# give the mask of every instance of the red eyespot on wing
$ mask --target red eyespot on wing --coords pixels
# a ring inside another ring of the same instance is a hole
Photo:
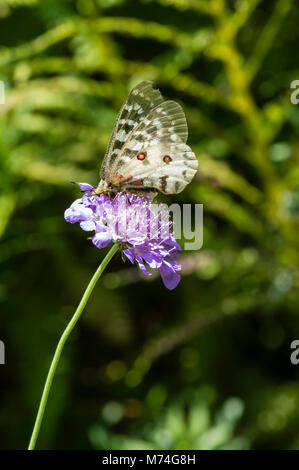
[[[139,153],[137,157],[137,159],[142,161],[143,160],[146,158],[146,153],[142,153],[144,152],[140,153]]]
[[[173,160],[172,159],[169,155],[165,155],[163,158],[163,160],[165,163],[169,163]]]
[[[131,183],[133,187],[134,186],[143,186],[143,180],[139,179],[141,180],[136,180]]]

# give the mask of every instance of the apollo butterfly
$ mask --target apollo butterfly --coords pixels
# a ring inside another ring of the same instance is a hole
[[[195,155],[186,143],[188,132],[187,123],[182,107],[174,101],[164,101],[159,90],[153,88],[153,83],[149,81],[142,81],[132,90],[122,107],[117,118],[106,154],[103,161],[100,173],[100,182],[95,191],[98,194],[127,190],[134,191],[159,190],[166,194],[173,194],[181,192],[194,176],[198,167],[198,162]]]

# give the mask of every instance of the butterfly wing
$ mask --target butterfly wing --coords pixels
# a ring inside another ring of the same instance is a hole
[[[135,87],[131,91],[121,109],[116,120],[108,148],[101,167],[100,176],[105,181],[109,182],[110,176],[112,172],[113,165],[118,159],[119,154],[126,141],[140,122],[150,111],[163,102],[162,94],[157,90],[153,89],[153,82],[149,81],[142,81]]]
[[[186,144],[188,133],[185,115],[180,105],[173,101],[163,101],[161,94],[152,88],[151,82],[141,82],[130,94],[120,113],[110,145],[111,155],[106,164],[105,174],[107,182],[118,189],[129,188],[133,189],[154,188],[163,192],[171,194],[180,192],[191,181],[197,170],[198,162],[193,152]],[[136,112],[130,118],[131,129],[126,133],[124,127],[127,119],[125,112]]]

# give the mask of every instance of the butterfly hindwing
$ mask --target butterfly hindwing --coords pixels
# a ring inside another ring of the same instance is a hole
[[[173,194],[181,192],[184,188],[193,178],[197,170],[198,163],[196,158],[189,146],[184,143],[173,144],[169,142],[167,145],[161,144],[153,146],[147,147],[146,158],[140,164],[133,158],[127,167],[123,169],[123,175],[122,179],[125,183],[127,188],[135,189],[148,188],[154,188],[164,193]]]

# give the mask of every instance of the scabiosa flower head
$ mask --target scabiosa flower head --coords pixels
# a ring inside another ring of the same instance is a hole
[[[180,281],[179,272],[182,266],[176,261],[179,254],[180,246],[176,241],[171,230],[171,224],[168,211],[164,206],[152,204],[142,196],[138,196],[124,192],[119,193],[112,199],[103,193],[99,195],[95,194],[92,186],[85,183],[77,183],[83,193],[81,198],[74,201],[70,207],[66,210],[64,216],[66,221],[72,223],[79,222],[81,228],[85,231],[93,231],[92,243],[98,248],[104,248],[111,242],[120,242],[125,256],[132,264],[136,262],[144,274],[151,275],[147,268],[159,269],[163,282],[168,289],[174,289]]]

